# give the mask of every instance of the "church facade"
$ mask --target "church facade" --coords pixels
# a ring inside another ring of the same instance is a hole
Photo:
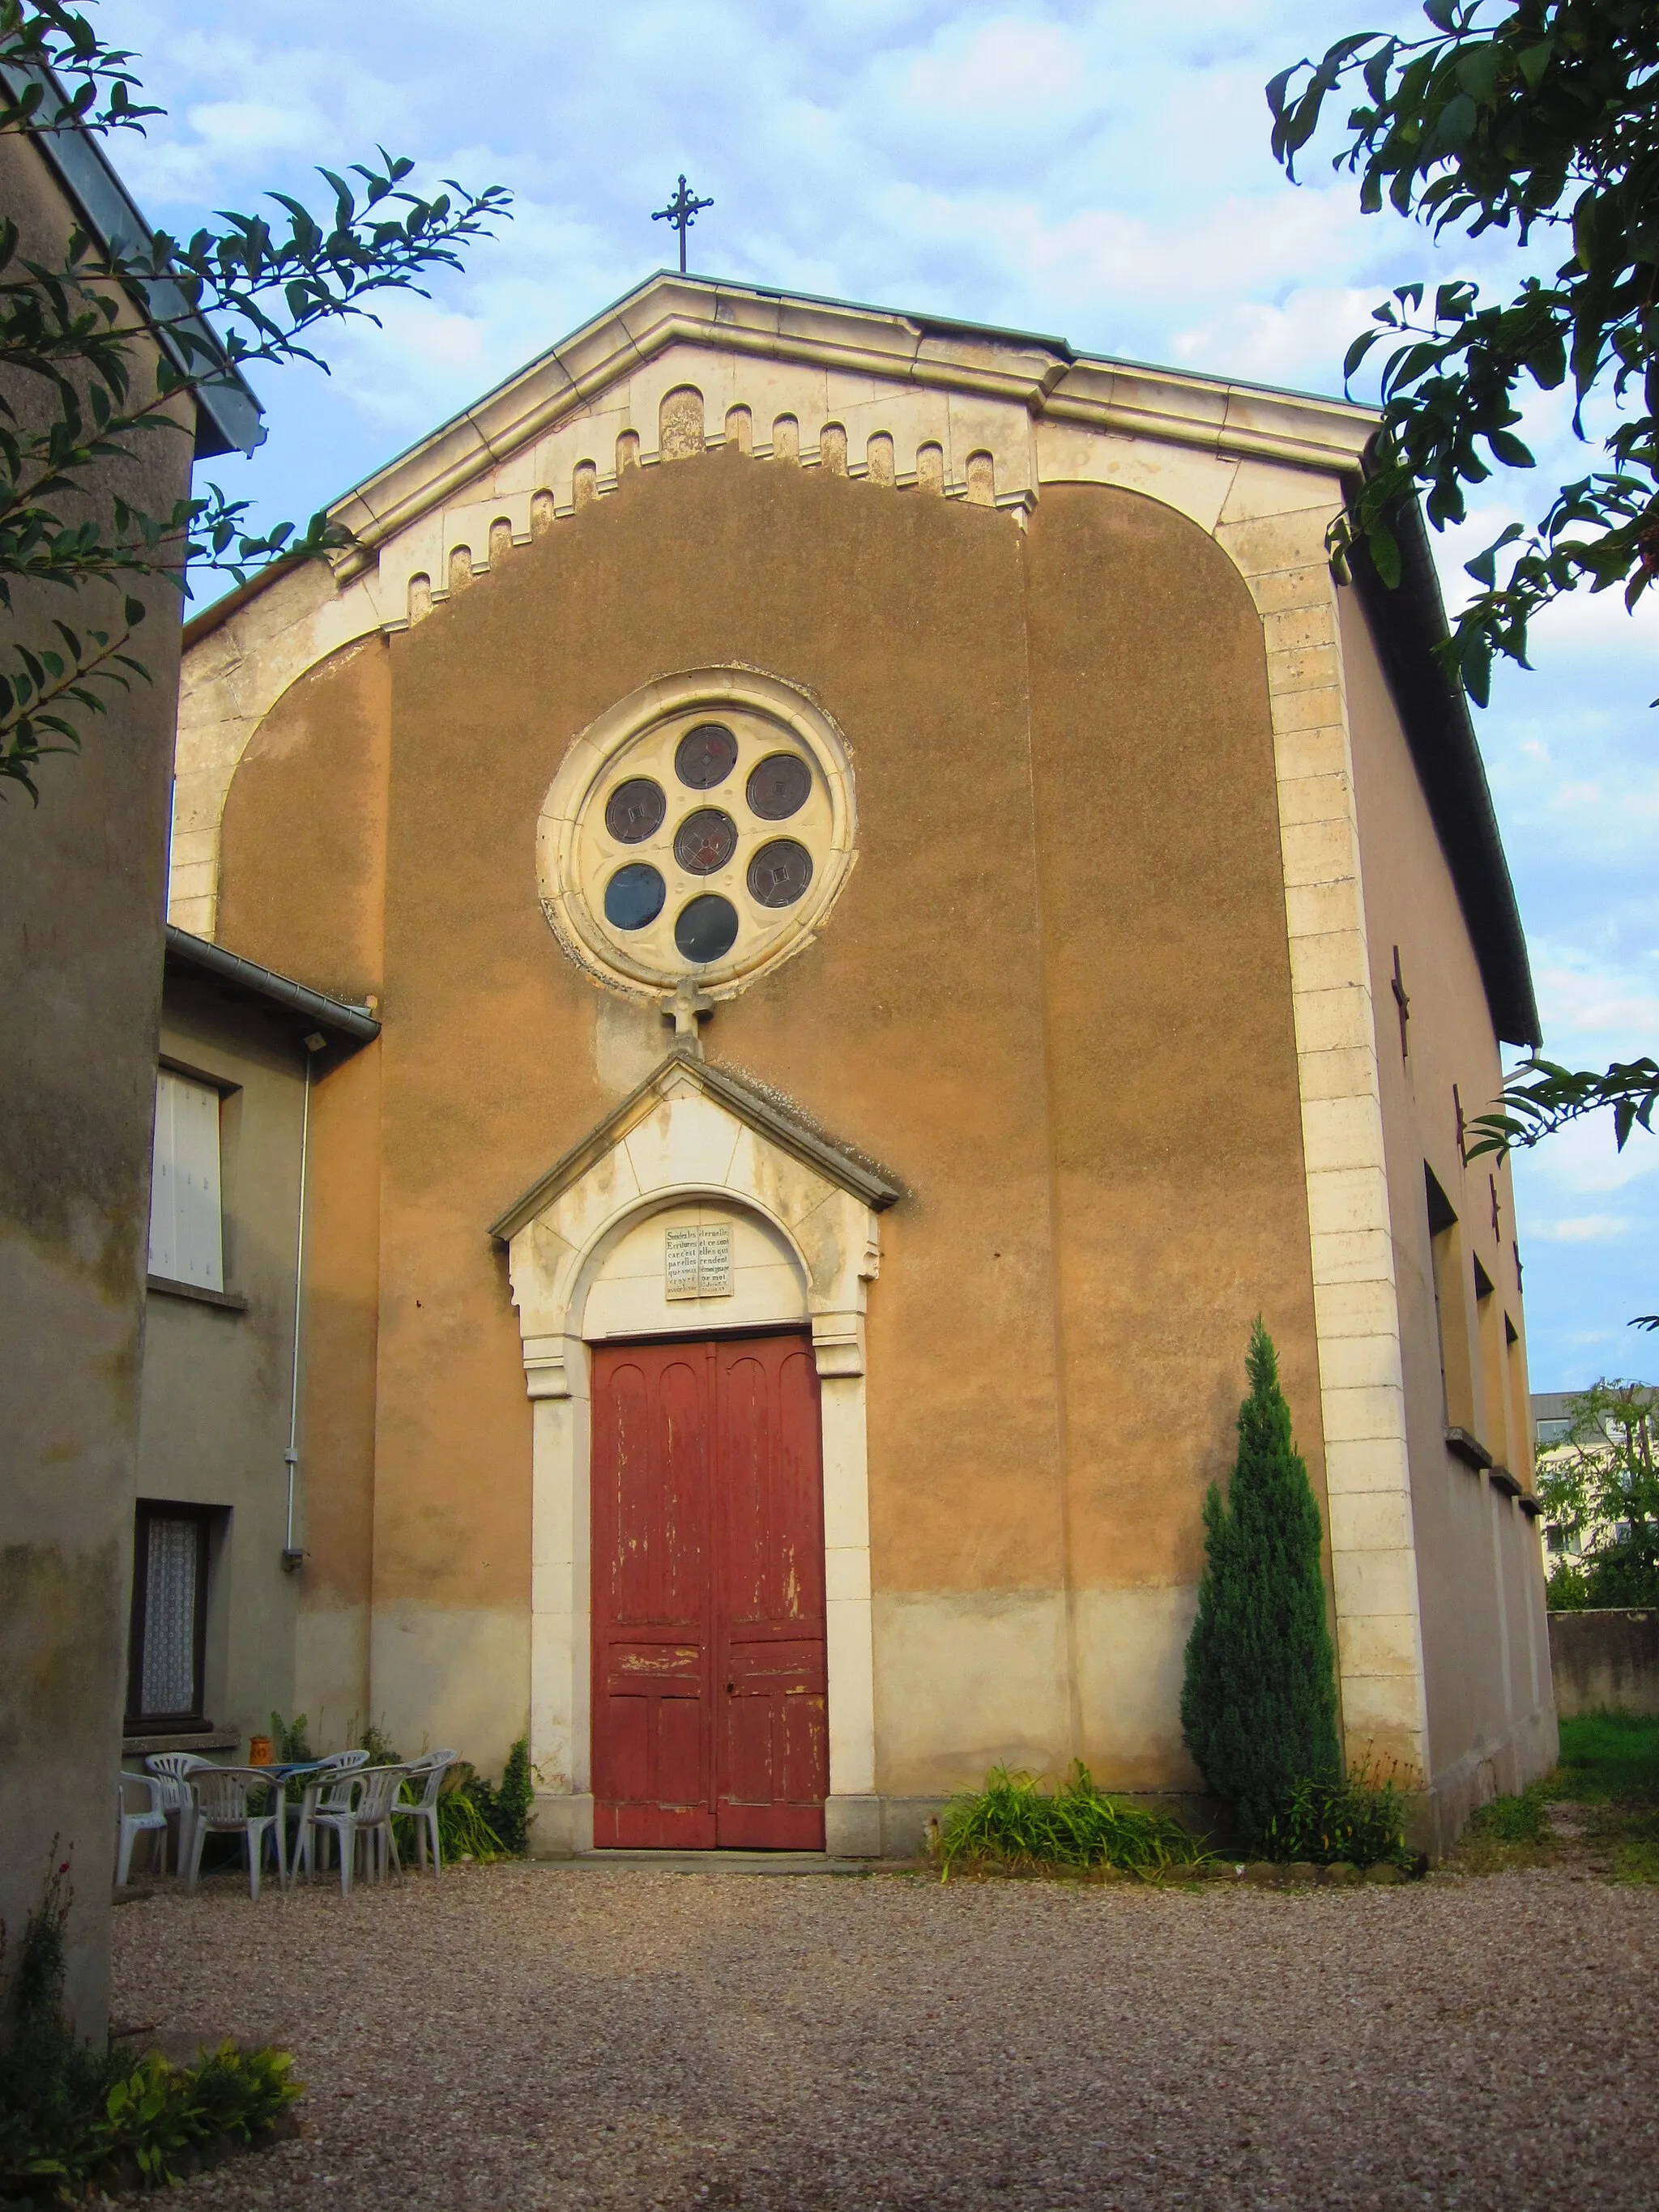
[[[1176,1711],[1210,1481],[1226,1479],[1250,1322],[1267,1321],[1323,1518],[1346,1744],[1410,1778],[1429,1842],[1551,1763],[1554,1727],[1531,1470],[1519,1253],[1507,1170],[1465,1159],[1463,1121],[1497,1093],[1499,1042],[1538,1035],[1523,939],[1467,712],[1431,658],[1443,619],[1419,531],[1400,590],[1334,578],[1323,539],[1374,427],[1363,409],[1078,356],[1056,341],[660,276],[342,500],[353,550],[233,593],[186,633],[170,918],[185,930],[375,1015],[380,1036],[314,1083],[308,1149],[295,1699],[323,1735],[370,1715],[403,1745],[451,1743],[488,1766],[527,1731],[538,1792],[537,1847],[787,1845],[866,1855],[911,1849],[929,1812],[998,1760],[1053,1773],[1077,1756],[1116,1789],[1196,1792]]]

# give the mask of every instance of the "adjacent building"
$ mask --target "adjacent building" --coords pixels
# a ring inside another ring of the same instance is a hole
[[[169,927],[157,1071],[124,1746],[130,1764],[161,1749],[243,1756],[250,1736],[268,1731],[273,1710],[295,1716],[298,1575],[304,1559],[298,1413],[304,1361],[305,1220],[311,1090],[379,1032],[370,1010],[343,1004]]]
[[[0,1304],[7,1354],[0,1372],[0,1922],[18,1931],[55,1863],[70,1859],[76,1900],[68,1930],[69,2001],[80,2025],[100,2033],[107,2009],[107,1892],[113,1868],[115,1776],[120,1753],[145,1303],[144,1266],[179,654],[179,594],[165,578],[76,593],[14,582],[3,636],[41,647],[57,642],[53,618],[118,634],[128,592],[147,607],[130,647],[150,679],[108,694],[108,712],[86,720],[83,748],[42,762],[37,806],[13,783],[0,810]],[[3,208],[18,229],[17,261],[61,268],[75,229],[106,244],[149,234],[95,135],[72,129],[0,137]],[[263,434],[252,396],[232,377],[174,407],[173,430],[144,440],[137,458],[100,464],[94,495],[166,517],[189,492],[192,459],[252,447]],[[36,420],[41,387],[21,372],[4,396],[21,420]],[[131,356],[135,389],[149,374],[153,325]]]

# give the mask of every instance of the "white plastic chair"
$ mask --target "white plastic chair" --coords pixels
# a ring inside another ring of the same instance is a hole
[[[346,1776],[323,1796],[313,1818],[313,1829],[335,1835],[339,1850],[342,1893],[349,1893],[352,1887],[356,1847],[360,1837],[365,1841],[368,1878],[378,1882],[389,1864],[402,1871],[391,1814],[407,1768],[400,1765],[361,1770]],[[349,1802],[331,1802],[343,1797]]]
[[[147,1772],[159,1782],[161,1790],[161,1804],[167,1813],[178,1815],[175,1867],[182,1872],[190,1850],[190,1826],[194,1808],[187,1778],[196,1768],[212,1763],[186,1751],[148,1755],[144,1761]]]
[[[272,1839],[280,1881],[285,1887],[288,1878],[281,1785],[258,1769],[215,1766],[204,1763],[189,1778],[194,1801],[187,1888],[193,1893],[197,1887],[203,1850],[208,1832],[240,1832],[245,1836],[251,1896],[257,1900],[260,1893],[260,1871],[267,1835]],[[262,1814],[249,1811],[249,1794],[260,1790],[274,1792],[273,1809]]]
[[[295,1809],[297,1817],[290,1863],[296,1875],[302,1864],[308,1877],[313,1870],[314,1826],[319,1804],[326,1804],[331,1812],[350,1807],[352,1792],[342,1784],[341,1777],[367,1766],[369,1753],[360,1748],[324,1756],[306,1779],[306,1787]]]
[[[437,1804],[445,1772],[459,1758],[458,1751],[445,1749],[422,1755],[409,1762],[405,1772],[410,1785],[419,1785],[420,1794],[411,1800],[393,1803],[392,1820],[410,1819],[415,1824],[420,1868],[424,1871],[427,1863],[428,1839],[434,1875],[441,1872],[441,1855]]]
[[[118,1779],[117,1802],[118,1836],[116,1886],[124,1888],[128,1883],[133,1844],[140,1833],[160,1833],[160,1872],[166,1873],[167,1814],[164,1808],[163,1784],[155,1777],[121,1771]],[[146,1792],[146,1809],[134,1814],[127,1811],[127,1791],[129,1786]]]

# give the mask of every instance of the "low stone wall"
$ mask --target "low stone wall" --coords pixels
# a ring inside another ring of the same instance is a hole
[[[1558,1713],[1565,1718],[1595,1711],[1615,1710],[1659,1715],[1659,1609],[1598,1609],[1578,1612],[1551,1612],[1548,1616],[1549,1639]]]

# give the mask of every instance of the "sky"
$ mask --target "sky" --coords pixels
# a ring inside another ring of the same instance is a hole
[[[207,471],[269,521],[306,516],[672,258],[667,226],[651,222],[682,171],[715,203],[690,234],[695,272],[1061,335],[1078,348],[1334,394],[1346,345],[1392,284],[1466,273],[1498,286],[1516,274],[1504,241],[1441,248],[1395,216],[1362,216],[1352,182],[1311,154],[1294,189],[1271,160],[1263,84],[1276,70],[1350,29],[1420,25],[1415,7],[1287,0],[1077,0],[1076,5],[938,5],[918,0],[618,0],[599,10],[526,0],[101,0],[104,35],[138,52],[146,92],[169,112],[110,149],[150,221],[180,232],[276,187],[331,204],[312,171],[392,150],[414,158],[420,179],[507,185],[514,219],[471,253],[467,269],[330,340],[331,375],[301,366],[256,375],[270,434],[253,461],[216,460]],[[1549,1054],[1580,1066],[1659,1050],[1659,892],[1651,859],[1659,814],[1659,613],[1629,617],[1613,595],[1568,605],[1535,626],[1533,672],[1502,672],[1477,727],[1527,927]],[[1659,1367],[1659,1342],[1628,1328],[1632,1315],[1658,1309],[1659,1136],[1616,1149],[1604,1118],[1565,1132],[1516,1166],[1533,1387],[1559,1389]],[[1436,542],[1449,601],[1468,588],[1460,566],[1547,486],[1590,465],[1557,399],[1539,395],[1526,409],[1537,475],[1495,478],[1462,528]]]

